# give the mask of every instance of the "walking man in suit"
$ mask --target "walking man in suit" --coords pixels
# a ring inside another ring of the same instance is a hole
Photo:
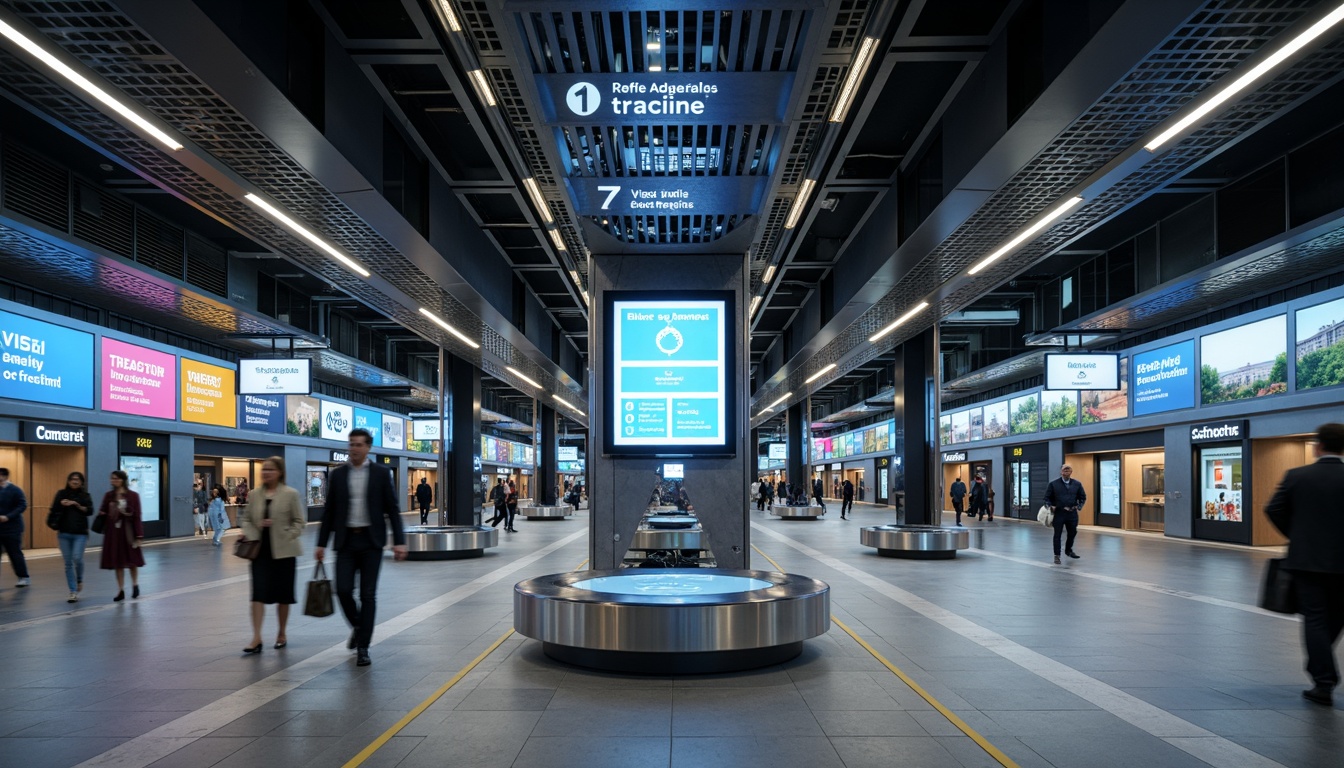
[[[847,515],[852,513],[852,507],[854,499],[854,487],[852,483],[849,479],[845,479],[842,484],[842,495],[841,518],[843,520],[848,519]]]
[[[424,477],[416,488],[415,497],[420,510],[420,525],[426,525],[429,511],[433,498],[433,490]]]
[[[961,519],[964,509],[964,501],[967,494],[967,487],[958,475],[955,480],[950,489],[950,496],[955,512],[956,525],[961,526]]]
[[[1344,493],[1344,424],[1328,423],[1317,428],[1315,450],[1317,461],[1310,465],[1289,470],[1268,504],[1266,512],[1271,521],[1289,540],[1285,568],[1291,571],[1303,620],[1303,637],[1307,657],[1306,670],[1313,680],[1313,687],[1303,692],[1303,697],[1316,704],[1332,706],[1332,691],[1340,680],[1333,649],[1344,627],[1344,512],[1340,506]]]
[[[825,511],[826,507],[823,497],[824,487],[823,481],[819,477],[814,480],[813,487],[813,496],[819,506]]]
[[[1054,520],[1053,524],[1054,532],[1053,538],[1054,564],[1061,564],[1061,534],[1067,527],[1067,537],[1064,548],[1064,555],[1077,560],[1080,556],[1073,551],[1079,520],[1079,511],[1086,500],[1086,494],[1080,482],[1071,479],[1072,467],[1066,464],[1061,466],[1060,477],[1051,481],[1045,493],[1044,502],[1053,508]]]
[[[376,618],[376,596],[378,577],[389,525],[392,531],[394,556],[396,560],[405,560],[408,551],[390,469],[367,461],[373,438],[368,430],[358,427],[350,432],[348,438],[349,462],[331,471],[328,486],[328,494],[314,557],[319,562],[323,561],[327,542],[333,535],[336,554],[336,593],[344,614],[353,631],[347,647],[357,650],[357,666],[368,666],[371,662],[368,651]],[[360,585],[360,599],[358,605],[354,597],[354,581],[358,572]]]

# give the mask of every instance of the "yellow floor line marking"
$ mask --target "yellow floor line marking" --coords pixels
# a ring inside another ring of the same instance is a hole
[[[341,768],[357,768],[437,701],[515,633],[515,629],[511,628],[431,695],[410,711],[396,723],[347,762]],[[581,570],[590,560],[586,559],[572,570]]]
[[[344,764],[343,768],[357,768],[376,753],[383,746],[445,694],[510,637],[515,631],[511,629],[501,636],[429,697],[418,705],[350,760]]]
[[[831,621],[852,638],[912,690],[931,705],[951,723],[969,737],[989,755],[1006,768],[1019,768],[1015,762],[924,689],[900,669],[890,662],[873,647],[832,614]],[[784,572],[777,562],[764,553],[759,547],[753,544],[752,548],[769,562],[779,572]]]

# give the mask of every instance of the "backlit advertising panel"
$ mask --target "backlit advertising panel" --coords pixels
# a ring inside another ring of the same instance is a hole
[[[290,395],[285,397],[286,403],[286,433],[292,435],[317,438],[321,435],[321,401],[312,397],[296,395]]]
[[[1119,390],[1119,355],[1106,353],[1051,353],[1045,355],[1046,390]]]
[[[1191,340],[1153,350],[1133,354],[1134,415],[1138,416],[1194,407],[1198,372],[1195,366],[1195,342]]]
[[[348,440],[348,434],[353,427],[354,410],[351,406],[324,400],[319,400],[321,407],[321,414],[320,437],[324,439],[335,440],[344,442]]]
[[[405,422],[402,418],[388,415],[382,415],[382,446],[386,448],[400,450],[405,448]]]
[[[733,327],[736,323],[732,293],[723,291],[664,294],[649,292],[611,291],[604,294],[608,324],[604,377],[609,411],[604,432],[607,453],[632,455],[676,452],[706,455],[729,455],[735,451],[736,430]]]
[[[355,407],[353,414],[354,422],[354,428],[362,428],[368,430],[371,434],[373,447],[382,447],[382,419],[383,415],[379,412]]]
[[[4,398],[85,408],[93,408],[93,335],[6,312],[0,312],[0,397]]]
[[[285,396],[241,395],[242,409],[239,424],[240,428],[280,434],[285,433],[286,422]]]
[[[304,358],[293,359],[239,359],[239,381],[238,390],[240,394],[285,395],[291,394],[308,395],[311,390],[311,360]]]
[[[1286,314],[1203,336],[1201,340],[1200,363],[1201,403],[1208,404],[1268,396],[1287,392],[1287,331]]]
[[[181,417],[182,421],[233,428],[237,426],[237,398],[235,394],[236,372],[232,369],[185,358],[180,358],[181,372],[180,386],[181,390]]]
[[[173,420],[177,412],[176,359],[173,355],[103,337],[101,348],[101,386],[100,407],[106,411]]]

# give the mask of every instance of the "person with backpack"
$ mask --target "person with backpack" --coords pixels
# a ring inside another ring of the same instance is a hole
[[[47,526],[57,532],[58,544],[64,562],[69,594],[66,602],[73,603],[78,601],[84,574],[84,555],[89,533],[89,518],[94,512],[92,499],[87,490],[85,477],[82,472],[74,471],[67,476],[67,485],[57,492],[53,500],[47,520]]]

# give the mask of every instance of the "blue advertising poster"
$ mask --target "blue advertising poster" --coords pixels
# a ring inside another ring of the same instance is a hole
[[[27,401],[87,408],[93,408],[94,335],[5,312],[0,312],[0,397]]]
[[[249,429],[280,434],[285,433],[286,404],[284,395],[243,395],[240,412],[239,428]]]
[[[382,447],[382,413],[375,411],[358,408],[354,408],[354,428],[362,428],[368,430],[372,436],[372,447]]]
[[[1134,415],[1144,415],[1194,407],[1196,390],[1199,382],[1199,372],[1195,365],[1195,342],[1192,340],[1133,355]]]
[[[617,300],[613,302],[612,362],[613,447],[656,446],[726,447],[728,441],[726,399],[732,395],[728,390],[726,371],[729,365],[726,340],[728,322],[726,301],[690,299],[657,301]]]

